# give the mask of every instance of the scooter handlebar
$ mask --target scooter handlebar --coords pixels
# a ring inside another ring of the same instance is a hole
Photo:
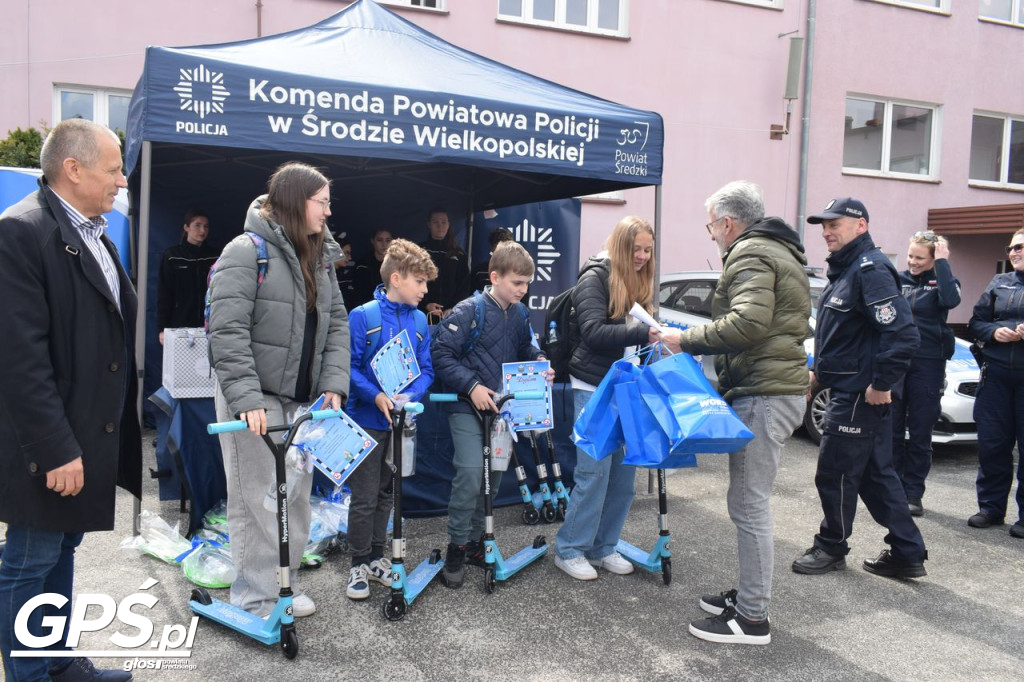
[[[407,402],[403,407],[404,411],[411,414],[419,414],[424,411],[424,407],[422,403],[418,402]]]
[[[208,424],[207,429],[208,434],[214,435],[224,433],[248,430],[248,423],[244,420],[233,420]],[[338,417],[342,414],[340,410],[315,410],[310,413],[310,420],[320,420]],[[422,405],[419,410],[422,411]]]
[[[432,402],[457,402],[459,399],[459,395],[452,393],[432,393],[429,397]]]

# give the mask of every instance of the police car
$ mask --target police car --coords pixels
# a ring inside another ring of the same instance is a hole
[[[946,383],[940,407],[940,415],[933,433],[932,443],[972,443],[977,441],[977,433],[973,418],[974,399],[979,379],[979,368],[970,352],[968,343],[957,338],[954,356],[946,363]],[[683,327],[705,324],[711,320],[711,301],[721,272],[712,270],[673,273],[661,276],[659,292],[659,318],[663,323]],[[814,384],[803,425],[814,442],[820,442],[825,408],[829,399],[829,388]],[[824,278],[809,275],[813,313],[808,323],[813,330],[818,299],[828,282]],[[704,371],[713,384],[718,385],[712,356],[706,356],[702,359]],[[814,350],[813,337],[804,341],[810,365]]]

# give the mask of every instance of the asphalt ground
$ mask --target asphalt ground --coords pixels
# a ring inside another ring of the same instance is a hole
[[[642,571],[624,577],[602,572],[597,582],[577,582],[556,569],[550,553],[486,595],[481,569],[469,567],[465,586],[451,591],[437,582],[428,586],[400,622],[388,622],[380,614],[388,589],[374,584],[372,598],[355,604],[344,596],[349,558],[343,551],[332,554],[320,569],[300,571],[300,586],[317,602],[317,614],[297,621],[300,651],[296,660],[285,660],[279,646],[267,647],[205,619],[197,624],[189,658],[140,658],[148,664],[181,665],[189,669],[136,669],[136,680],[734,680],[1023,680],[1024,667],[1024,541],[1008,536],[1007,527],[971,530],[965,521],[975,510],[976,448],[965,446],[937,449],[925,499],[925,516],[918,520],[931,556],[924,579],[909,581],[874,576],[859,565],[882,549],[884,532],[860,505],[847,570],[820,576],[794,575],[789,564],[809,546],[821,516],[813,479],[818,448],[799,433],[787,442],[774,493],[776,544],[774,592],[771,608],[772,643],[766,647],[707,643],[687,634],[688,622],[701,617],[699,595],[733,588],[736,574],[735,531],[726,511],[727,458],[700,455],[698,468],[677,471],[668,477],[673,581],[666,587],[661,575]],[[89,534],[77,554],[76,592],[109,594],[118,603],[151,579],[159,581],[145,591],[160,599],[151,609],[134,608],[152,619],[157,639],[166,626],[191,623],[187,601],[192,587],[179,568],[117,547],[132,531],[132,497],[119,490],[117,525],[113,532]],[[622,537],[648,551],[657,538],[657,495],[647,494],[647,471],[639,472],[637,496]],[[496,512],[496,536],[506,557],[544,533],[552,543],[558,525],[524,526],[518,505]],[[406,525],[409,570],[434,548],[445,548],[446,518],[411,520]],[[136,651],[115,648],[109,639],[118,631],[133,636],[139,631],[116,620],[102,630],[83,633],[79,650],[122,652],[112,658],[94,660],[106,668],[134,662]],[[147,480],[143,508],[186,526],[175,502],[158,502],[155,482]]]

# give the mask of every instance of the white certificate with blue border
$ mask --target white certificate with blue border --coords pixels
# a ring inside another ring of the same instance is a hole
[[[392,398],[413,382],[421,374],[415,351],[411,343],[407,330],[403,329],[400,333],[385,343],[371,360],[370,366],[383,392],[388,396]]]
[[[543,392],[543,399],[525,400],[513,399],[505,403],[502,409],[509,414],[509,418],[515,431],[536,430],[545,430],[553,427],[552,388],[543,373],[550,369],[550,361],[541,361],[502,363],[503,381],[503,395],[527,391]]]
[[[336,485],[341,485],[378,443],[346,414],[342,412],[340,417],[303,422],[292,444],[312,457],[314,465],[319,469]],[[324,409],[325,398],[322,394],[310,407],[310,411]]]

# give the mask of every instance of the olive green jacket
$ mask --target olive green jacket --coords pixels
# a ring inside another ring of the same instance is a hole
[[[809,336],[810,296],[804,249],[796,232],[780,219],[768,217],[747,227],[727,250],[723,258],[723,270],[712,299],[712,322],[685,330],[682,335],[682,349],[692,354],[714,354],[720,392],[727,401],[746,395],[792,395],[805,393],[808,386],[808,358],[803,342]]]

